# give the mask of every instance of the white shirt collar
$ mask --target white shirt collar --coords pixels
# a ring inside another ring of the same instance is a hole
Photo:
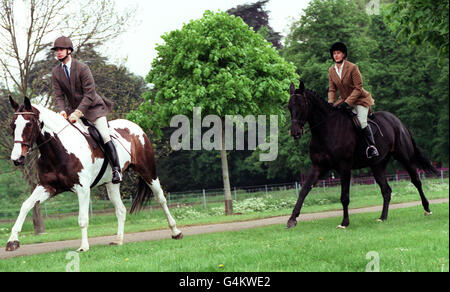
[[[70,60],[66,63],[68,64],[61,63],[61,67],[62,66],[66,65],[68,69],[69,73],[71,68],[72,59],[70,57]]]
[[[342,64],[338,70],[337,65],[336,63],[335,66],[335,70],[341,80],[342,78],[342,71],[344,66],[345,60],[342,62]]]

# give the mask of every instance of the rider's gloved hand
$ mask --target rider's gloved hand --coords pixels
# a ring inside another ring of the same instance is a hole
[[[78,119],[82,117],[83,115],[83,114],[80,110],[76,109],[69,117],[69,121],[72,123],[74,123],[78,121]]]
[[[341,110],[345,110],[349,111],[353,109],[352,108],[349,104],[345,103],[347,102],[344,102],[340,103],[337,107],[337,109]]]
[[[66,119],[67,119],[67,113],[65,111],[61,111],[59,114]]]

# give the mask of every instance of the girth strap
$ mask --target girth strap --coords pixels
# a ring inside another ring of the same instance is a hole
[[[100,171],[97,176],[93,183],[91,184],[90,188],[93,188],[100,180],[103,176],[105,172],[108,165],[108,160],[106,156],[106,154],[101,168]]]

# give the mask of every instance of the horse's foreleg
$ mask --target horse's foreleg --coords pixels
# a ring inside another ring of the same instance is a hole
[[[336,228],[345,229],[349,224],[349,217],[348,208],[350,201],[350,188],[351,172],[352,171],[348,170],[346,171],[342,171],[340,172],[341,178],[341,200],[340,198],[343,208],[343,219],[342,223]]]
[[[51,194],[41,185],[38,185],[34,190],[30,197],[23,203],[21,208],[20,213],[11,231],[11,235],[7,243],[6,251],[13,251],[19,248],[20,244],[19,245],[18,234],[21,232],[23,224],[28,213],[32,209],[34,205],[38,202],[42,203],[49,198]]]
[[[124,228],[126,217],[126,209],[121,199],[120,192],[120,184],[115,184],[109,183],[105,185],[107,186],[106,187],[109,198],[113,204],[115,208],[117,220],[118,220],[118,226],[117,239],[109,244],[113,245],[122,245],[123,243],[124,232]]]
[[[315,166],[313,166],[310,170],[307,178],[304,185],[301,189],[298,199],[294,208],[292,214],[287,223],[286,229],[287,228],[291,228],[296,226],[297,222],[296,218],[300,215],[300,213],[304,200],[310,191],[313,185],[316,183],[322,172],[319,167]]]
[[[82,239],[80,248],[76,251],[80,252],[84,252],[89,250],[88,235],[89,213],[90,193],[90,188],[78,187],[76,191],[78,197],[79,205],[79,213],[78,222],[81,229]]]
[[[383,199],[383,207],[381,217],[377,220],[382,221],[387,220],[389,207],[389,202],[390,204],[392,190],[388,184],[385,174],[385,166],[383,165],[377,165],[372,167],[374,177],[376,181],[380,187],[382,193]]]
[[[162,189],[160,185],[159,178],[155,179],[157,180],[153,180],[150,184],[148,184],[152,191],[155,196],[155,197],[160,204],[163,209],[168,222],[168,224],[172,232],[172,238],[177,239],[181,239],[182,235],[181,231],[176,228],[176,223],[169,211],[167,204],[167,202]]]

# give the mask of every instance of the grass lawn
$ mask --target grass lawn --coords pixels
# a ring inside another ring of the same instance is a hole
[[[296,200],[295,190],[287,191],[271,192],[267,197],[264,192],[257,197],[234,201],[234,212],[239,212],[241,215],[223,216],[223,203],[209,203],[206,210],[202,204],[194,206],[182,206],[169,209],[177,222],[177,226],[182,230],[182,226],[247,220],[287,215],[291,214]],[[57,218],[47,218],[45,222],[47,234],[35,236],[33,232],[33,225],[31,220],[26,220],[19,238],[21,244],[37,243],[82,238],[76,214],[67,217]],[[323,189],[319,187],[313,189],[305,201],[302,213],[308,213],[343,209],[340,200],[340,187],[335,187]],[[153,209],[152,211],[146,210],[134,215],[127,214],[127,218],[125,226],[125,233],[168,228],[167,222],[163,213],[160,209]],[[350,208],[373,206],[382,204],[382,197],[378,187],[376,188],[372,185],[358,185],[351,188],[351,198]],[[94,215],[91,219],[88,231],[89,237],[117,234],[117,220],[114,214],[107,215]],[[391,203],[397,203],[420,200],[417,190],[408,182],[390,183],[393,190]],[[438,180],[423,180],[424,191],[428,199],[444,198],[449,196],[449,188],[448,179],[443,183]],[[5,247],[14,221],[0,224],[0,247]],[[154,199],[151,206],[157,205]],[[433,205],[430,209],[434,212]],[[259,194],[252,194],[253,197]]]
[[[228,272],[301,271],[366,271],[366,267],[378,267],[381,272],[396,271],[449,271],[449,203],[432,205],[433,215],[425,217],[421,206],[402,209],[391,210],[388,222],[379,223],[375,220],[380,214],[372,213],[351,215],[351,226],[345,230],[338,230],[334,227],[340,222],[340,218],[331,218],[308,222],[299,222],[296,228],[287,230],[281,224],[247,230],[188,236],[179,242],[171,239],[127,244],[120,246],[92,246],[89,252],[79,254],[79,267],[81,271],[131,271]],[[0,260],[0,271],[65,271],[67,265],[71,265],[72,258],[66,259],[68,250],[51,253]]]

